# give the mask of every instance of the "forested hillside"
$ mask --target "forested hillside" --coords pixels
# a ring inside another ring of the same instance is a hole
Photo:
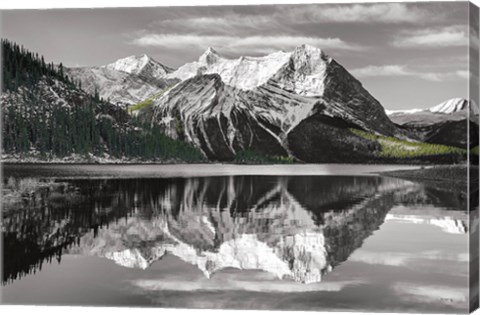
[[[157,128],[142,124],[124,110],[100,98],[96,92],[93,97],[82,90],[80,82],[75,82],[64,73],[62,64],[56,66],[52,63],[46,63],[43,56],[33,53],[7,40],[2,40],[2,52],[3,58],[2,73],[3,77],[1,98],[2,112],[3,155],[47,160],[72,156],[83,158],[99,157],[109,159],[123,159],[197,161],[204,159],[200,151],[183,142],[171,139],[160,132]]]

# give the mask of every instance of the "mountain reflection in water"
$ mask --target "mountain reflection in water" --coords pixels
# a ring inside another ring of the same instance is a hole
[[[422,185],[398,179],[380,177],[330,176],[220,176],[216,177],[144,179],[109,179],[41,180],[33,178],[5,178],[4,183],[3,217],[4,259],[3,283],[9,283],[22,276],[39,271],[43,263],[55,259],[60,262],[63,254],[105,257],[124,267],[145,269],[168,253],[197,267],[207,278],[219,270],[231,267],[241,269],[262,270],[282,278],[304,283],[320,282],[323,275],[348,258],[383,222],[394,204],[442,204],[446,197],[454,209],[467,209],[463,199]],[[441,223],[461,233],[467,233],[466,221],[453,219],[453,223]],[[389,219],[402,220],[415,220],[415,213],[389,215]]]

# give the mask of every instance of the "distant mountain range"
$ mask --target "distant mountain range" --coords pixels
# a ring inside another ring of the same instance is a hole
[[[418,139],[425,142],[465,147],[472,138],[474,143],[478,144],[478,121],[479,110],[478,105],[463,98],[454,98],[427,109],[415,109],[403,111],[386,111],[392,121],[414,134]],[[467,134],[470,133],[470,138],[469,140]]]
[[[146,126],[154,126],[170,138],[186,143],[198,149],[210,160],[244,162],[248,159],[276,161],[331,162],[350,162],[401,161],[412,162],[420,160],[455,162],[464,159],[467,147],[478,146],[478,131],[470,127],[471,139],[469,144],[466,136],[468,121],[478,127],[478,107],[463,99],[453,99],[426,110],[388,111],[342,66],[320,49],[307,45],[300,45],[290,52],[279,51],[262,57],[244,57],[229,59],[220,55],[210,47],[196,60],[175,69],[166,66],[146,55],[126,57],[104,66],[92,67],[64,68],[65,75],[78,84],[80,89],[118,106]]]
[[[161,64],[146,55],[140,56],[132,56],[118,60],[108,65],[97,67],[88,67],[66,68],[66,74],[81,81],[81,85],[83,89],[93,95],[97,91],[102,98],[118,105],[132,105],[142,101],[155,94],[158,90],[170,85],[178,81],[166,79],[165,76],[174,70]]]

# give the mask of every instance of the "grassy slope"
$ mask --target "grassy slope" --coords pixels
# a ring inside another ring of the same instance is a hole
[[[385,136],[377,135],[356,129],[351,128],[350,131],[360,137],[370,140],[377,141],[381,146],[381,151],[379,154],[380,157],[395,158],[406,158],[437,155],[458,154],[464,154],[468,151],[464,149],[444,145],[407,141]]]
[[[164,94],[170,88],[166,88],[164,89],[159,91],[149,98],[145,100],[140,102],[133,105],[128,108],[128,112],[131,113],[135,111],[140,110],[144,108],[148,107],[152,105],[154,100],[158,98]]]
[[[469,151],[473,154],[478,155],[479,155],[479,146],[477,146],[473,148]]]

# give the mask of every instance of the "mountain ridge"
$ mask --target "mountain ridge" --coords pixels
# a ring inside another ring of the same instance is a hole
[[[138,126],[131,135],[137,142],[135,146],[142,142],[140,130],[156,130],[147,137],[156,135],[160,138],[165,135],[195,148],[211,161],[239,161],[259,154],[269,161],[293,161],[315,163],[339,162],[344,163],[357,162],[361,163],[384,162],[414,162],[404,158],[410,156],[420,159],[427,152],[432,155],[428,159],[435,159],[438,154],[448,155],[443,161],[458,161],[463,151],[438,146],[422,147],[415,142],[429,140],[440,141],[443,133],[424,129],[418,130],[392,122],[381,103],[364,88],[362,84],[341,65],[319,48],[301,44],[289,52],[279,51],[260,57],[242,57],[235,59],[224,58],[214,49],[210,47],[195,61],[184,65],[176,70],[165,66],[146,55],[129,56],[99,67],[64,68],[61,64],[57,67],[52,64],[47,66],[58,72],[67,83],[99,100],[114,104],[126,113],[129,124]],[[465,105],[448,105],[439,107],[437,111],[462,111]],[[464,146],[464,138],[454,137],[447,146]],[[115,139],[115,143],[122,143],[127,152],[141,152],[130,148],[131,144],[123,144],[124,139]],[[157,154],[166,148],[150,148],[146,154]],[[464,126],[460,124],[457,134],[463,136]],[[14,89],[16,81],[8,80]],[[107,138],[109,131],[104,131]]]
[[[389,136],[396,135],[403,136],[386,115],[380,103],[344,68],[320,49],[302,44],[289,53],[279,52],[260,57],[241,57],[237,59],[226,59],[218,55],[211,47],[194,62],[181,67],[177,71],[170,74],[171,77],[186,78],[153,102],[153,112],[152,123],[160,125],[166,134],[183,139],[196,145],[211,159],[230,160],[241,151],[253,150],[272,155],[289,155],[301,160],[309,159],[292,152],[288,135],[309,117],[320,115],[347,122],[343,125]],[[248,77],[247,81],[239,80]],[[268,71],[262,71],[271,66]],[[150,114],[144,113],[144,117]]]

